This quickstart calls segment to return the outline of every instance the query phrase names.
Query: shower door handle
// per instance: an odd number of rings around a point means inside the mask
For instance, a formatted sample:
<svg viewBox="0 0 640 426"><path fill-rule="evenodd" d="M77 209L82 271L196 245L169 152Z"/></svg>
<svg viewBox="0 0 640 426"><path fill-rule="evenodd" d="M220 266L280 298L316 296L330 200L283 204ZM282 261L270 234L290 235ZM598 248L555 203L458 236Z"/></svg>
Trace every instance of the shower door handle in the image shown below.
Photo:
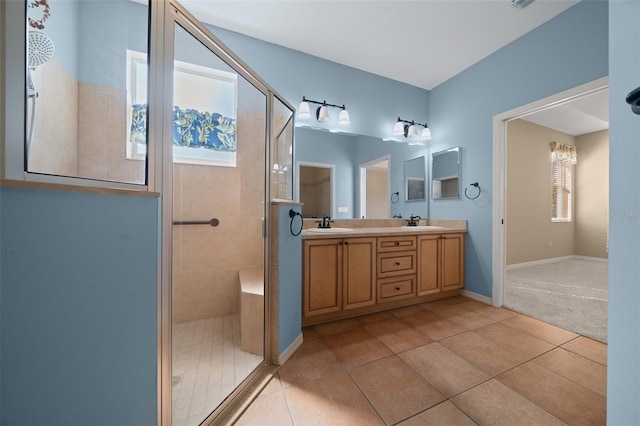
<svg viewBox="0 0 640 426"><path fill-rule="evenodd" d="M213 218L207 221L173 221L172 224L175 225L209 225L213 227L215 227L219 225L219 219L215 218Z"/></svg>

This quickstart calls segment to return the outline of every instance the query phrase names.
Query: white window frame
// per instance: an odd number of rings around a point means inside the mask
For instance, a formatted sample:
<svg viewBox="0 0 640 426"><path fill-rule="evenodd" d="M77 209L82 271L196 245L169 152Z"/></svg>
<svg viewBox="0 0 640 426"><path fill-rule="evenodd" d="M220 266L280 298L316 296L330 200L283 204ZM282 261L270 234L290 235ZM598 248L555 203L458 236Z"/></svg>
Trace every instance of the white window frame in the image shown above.
<svg viewBox="0 0 640 426"><path fill-rule="evenodd" d="M570 159L552 159L551 166L551 221L560 223L572 221L573 209L573 191L574 169ZM564 194L566 191L566 207L564 204ZM557 202L560 195L562 202ZM555 198L555 213L554 210L554 196Z"/></svg>
<svg viewBox="0 0 640 426"><path fill-rule="evenodd" d="M127 90L129 107L127 113L126 158L132 160L143 160L146 155L146 144L133 143L130 138L131 122L131 106L136 103L141 103L135 98L139 90L136 77L137 65L142 63L147 64L147 55L142 52L127 50L127 79ZM232 118L237 121L237 105L238 93L237 74L181 61L174 61L174 73L184 73L217 80L233 84L233 114ZM236 167L236 153L217 152L215 151L198 153L206 155L201 158L193 158L192 148L173 146L173 158L175 163L215 166Z"/></svg>

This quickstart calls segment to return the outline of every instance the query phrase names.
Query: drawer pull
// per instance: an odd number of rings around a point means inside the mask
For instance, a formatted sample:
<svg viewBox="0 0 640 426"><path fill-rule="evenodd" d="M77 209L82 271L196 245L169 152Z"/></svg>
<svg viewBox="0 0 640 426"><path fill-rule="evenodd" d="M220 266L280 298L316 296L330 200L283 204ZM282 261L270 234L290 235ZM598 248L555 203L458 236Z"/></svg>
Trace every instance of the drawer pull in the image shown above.
<svg viewBox="0 0 640 426"><path fill-rule="evenodd" d="M395 245L398 246L400 245L400 242L395 242Z"/></svg>
<svg viewBox="0 0 640 426"><path fill-rule="evenodd" d="M395 287L396 292L397 291L400 291L400 287Z"/></svg>
<svg viewBox="0 0 640 426"><path fill-rule="evenodd" d="M400 262L395 262L396 267L397 266L400 266Z"/></svg>

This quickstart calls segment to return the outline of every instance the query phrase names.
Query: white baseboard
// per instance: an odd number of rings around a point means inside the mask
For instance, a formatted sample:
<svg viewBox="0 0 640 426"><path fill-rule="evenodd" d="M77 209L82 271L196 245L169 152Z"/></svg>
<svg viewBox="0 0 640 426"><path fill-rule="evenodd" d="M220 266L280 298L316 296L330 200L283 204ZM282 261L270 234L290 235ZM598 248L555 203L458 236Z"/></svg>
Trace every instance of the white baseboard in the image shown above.
<svg viewBox="0 0 640 426"><path fill-rule="evenodd" d="M465 289L463 289L459 291L461 295L480 302L490 305L492 305L492 299L488 297L475 293Z"/></svg>
<svg viewBox="0 0 640 426"><path fill-rule="evenodd" d="M282 366L295 352L300 346L303 342L303 335L301 332L299 335L286 350L279 355L276 361L276 365Z"/></svg>
<svg viewBox="0 0 640 426"><path fill-rule="evenodd" d="M506 266L506 271L510 270L515 269L537 265L552 263L570 259L580 259L593 261L604 262L608 262L608 259L592 257L575 255L569 255L567 256L557 257L533 261L514 264Z"/></svg>

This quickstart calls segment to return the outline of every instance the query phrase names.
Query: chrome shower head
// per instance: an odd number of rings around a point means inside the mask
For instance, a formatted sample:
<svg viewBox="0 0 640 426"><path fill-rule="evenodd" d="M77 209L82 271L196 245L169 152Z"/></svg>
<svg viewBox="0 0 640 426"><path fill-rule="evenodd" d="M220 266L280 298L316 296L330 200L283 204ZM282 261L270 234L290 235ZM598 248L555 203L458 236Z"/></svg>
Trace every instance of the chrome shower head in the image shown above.
<svg viewBox="0 0 640 426"><path fill-rule="evenodd" d="M28 35L27 52L27 64L29 68L35 68L48 62L52 57L54 53L54 42L46 35L39 31L29 31Z"/></svg>

